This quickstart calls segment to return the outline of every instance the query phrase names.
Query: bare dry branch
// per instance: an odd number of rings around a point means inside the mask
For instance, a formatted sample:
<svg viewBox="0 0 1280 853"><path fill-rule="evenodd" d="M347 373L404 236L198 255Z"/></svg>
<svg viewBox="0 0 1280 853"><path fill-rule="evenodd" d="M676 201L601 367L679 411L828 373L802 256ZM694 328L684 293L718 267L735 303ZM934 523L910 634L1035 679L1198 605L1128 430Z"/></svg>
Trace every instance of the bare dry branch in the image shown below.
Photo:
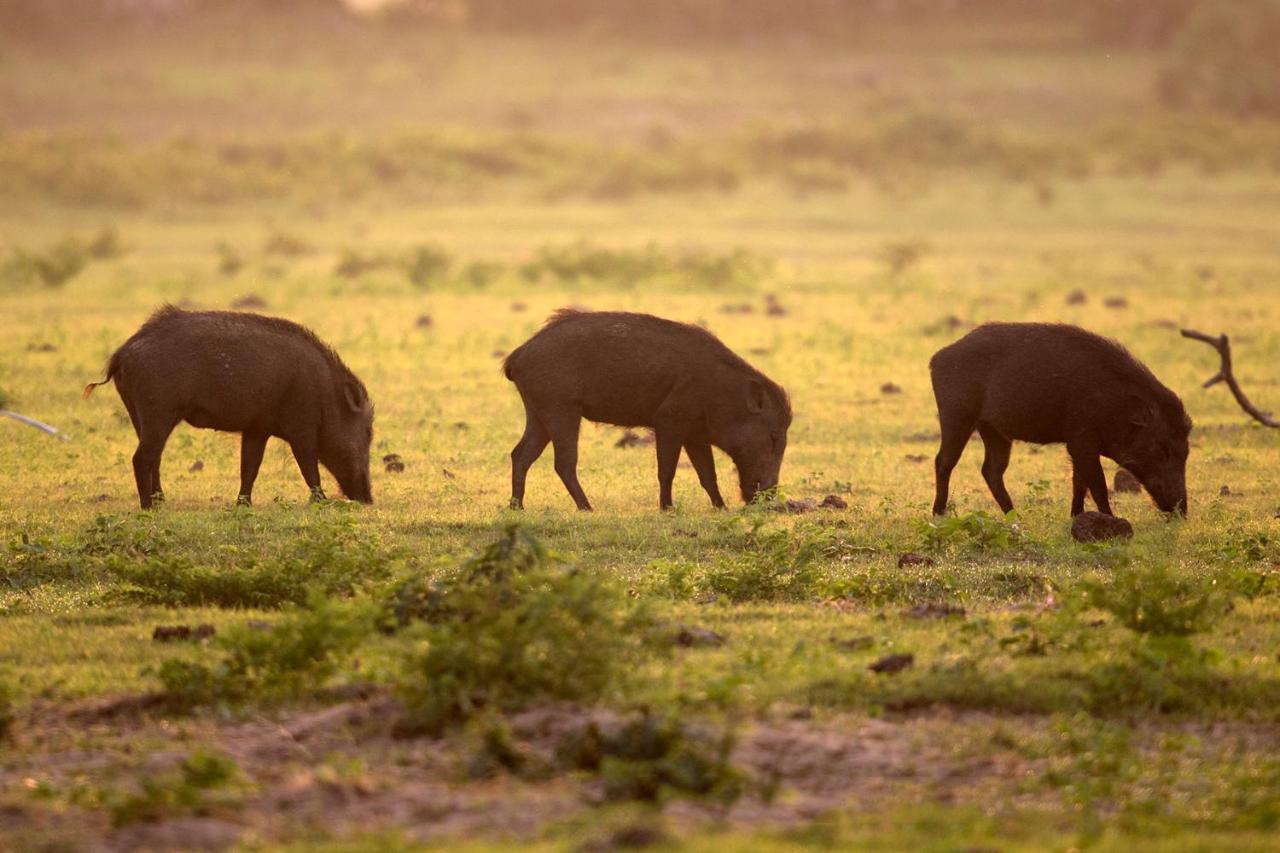
<svg viewBox="0 0 1280 853"><path fill-rule="evenodd" d="M1203 384L1204 389L1224 381L1242 409L1256 420L1268 427L1280 428L1280 423L1267 412L1260 410L1250 402L1239 386L1232 372L1232 362L1229 339L1225 333L1215 337L1198 331L1183 329L1180 334L1186 338L1200 341L1209 345L1217 351L1221 359L1221 366L1218 372Z"/></svg>
<svg viewBox="0 0 1280 853"><path fill-rule="evenodd" d="M8 417L33 427L42 431L63 441L70 441L68 437L55 428L42 422L21 414L7 410L0 409L0 416Z"/></svg>

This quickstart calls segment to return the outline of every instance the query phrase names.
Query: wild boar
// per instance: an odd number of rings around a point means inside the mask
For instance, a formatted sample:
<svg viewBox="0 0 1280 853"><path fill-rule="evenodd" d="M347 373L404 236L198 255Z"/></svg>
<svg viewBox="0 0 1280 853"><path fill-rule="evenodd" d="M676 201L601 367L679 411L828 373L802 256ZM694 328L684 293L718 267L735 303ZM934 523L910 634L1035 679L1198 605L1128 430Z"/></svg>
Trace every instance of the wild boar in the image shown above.
<svg viewBox="0 0 1280 853"><path fill-rule="evenodd" d="M661 509L672 507L672 485L680 453L683 447L714 507L723 507L711 449L714 444L728 454L737 467L742 499L749 503L758 492L776 487L792 418L790 400L783 388L749 365L705 329L644 314L563 309L551 316L544 327L505 359L504 374L517 386L526 410L525 432L512 452L512 508L522 508L527 471L549 442L554 445L555 469L580 510L592 509L576 475L580 419L628 427L650 427L655 431Z"/></svg>
<svg viewBox="0 0 1280 853"><path fill-rule="evenodd" d="M941 446L935 461L936 481L934 515L945 514L951 474L975 428L986 445L982 473L1001 510L1007 513L1014 507L1003 481L1013 440L1065 444L1073 466L1072 517L1083 513L1085 493L1090 493L1100 512L1112 515L1100 456L1108 457L1135 474L1161 511L1187 513L1186 466L1192 424L1179 398L1119 344L1074 326L1032 323L995 323L982 326L936 353L929 363L941 428Z"/></svg>
<svg viewBox="0 0 1280 853"><path fill-rule="evenodd" d="M164 305L110 357L106 377L85 387L84 396L113 379L139 440L132 464L142 509L164 498L160 477L160 458L171 431L182 420L196 427L241 433L241 481L238 502L248 504L269 436L287 441L314 499L323 499L318 463L330 471L348 499L372 503L369 467L373 406L366 389L335 352L308 329L287 320L248 313L215 311L188 311Z"/></svg>

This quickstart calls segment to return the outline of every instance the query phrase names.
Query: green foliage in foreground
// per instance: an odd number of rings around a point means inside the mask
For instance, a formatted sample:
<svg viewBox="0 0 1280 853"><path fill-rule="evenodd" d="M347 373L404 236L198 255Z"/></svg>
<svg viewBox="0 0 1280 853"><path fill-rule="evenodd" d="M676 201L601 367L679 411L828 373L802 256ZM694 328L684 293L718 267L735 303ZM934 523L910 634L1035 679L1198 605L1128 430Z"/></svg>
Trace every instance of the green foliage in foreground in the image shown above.
<svg viewBox="0 0 1280 853"><path fill-rule="evenodd" d="M560 565L529 533L514 525L477 557L464 564L456 576L440 582L425 594L414 616L424 623L412 633L426 648L408 659L399 684L407 708L403 728L436 734L481 712L510 712L551 700L596 701L616 694L634 666L648 653L641 627L647 623L647 613L628 602L604 579Z"/></svg>

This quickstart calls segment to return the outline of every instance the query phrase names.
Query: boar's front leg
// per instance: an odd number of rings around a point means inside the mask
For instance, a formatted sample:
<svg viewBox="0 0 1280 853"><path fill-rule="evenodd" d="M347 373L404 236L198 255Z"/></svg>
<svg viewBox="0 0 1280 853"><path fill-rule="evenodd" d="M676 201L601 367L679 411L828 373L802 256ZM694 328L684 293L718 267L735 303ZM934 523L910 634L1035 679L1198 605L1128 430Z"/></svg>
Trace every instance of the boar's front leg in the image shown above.
<svg viewBox="0 0 1280 853"><path fill-rule="evenodd" d="M1084 496L1086 491L1091 494L1099 512L1109 516L1113 514L1110 507L1106 479L1097 450L1091 446L1068 443L1067 449L1073 465L1073 490L1072 513L1073 517L1083 512Z"/></svg>
<svg viewBox="0 0 1280 853"><path fill-rule="evenodd" d="M718 488L718 484L712 451L710 444L691 441L685 444L686 453L698 476L700 483L708 495L714 507L722 509L726 506Z"/></svg>
<svg viewBox="0 0 1280 853"><path fill-rule="evenodd" d="M290 441L291 448L298 466L311 493L311 500L320 501L327 499L322 489L319 471L317 450L314 440L299 439Z"/></svg>
<svg viewBox="0 0 1280 853"><path fill-rule="evenodd" d="M655 433L658 469L658 477L660 489L660 509L664 510L671 509L673 505L672 488L681 450L684 442L669 428L656 427Z"/></svg>
<svg viewBox="0 0 1280 853"><path fill-rule="evenodd" d="M251 498L252 490L258 474L268 438L266 435L250 433L242 433L241 458L240 462L241 480L237 503L243 505L251 505Z"/></svg>

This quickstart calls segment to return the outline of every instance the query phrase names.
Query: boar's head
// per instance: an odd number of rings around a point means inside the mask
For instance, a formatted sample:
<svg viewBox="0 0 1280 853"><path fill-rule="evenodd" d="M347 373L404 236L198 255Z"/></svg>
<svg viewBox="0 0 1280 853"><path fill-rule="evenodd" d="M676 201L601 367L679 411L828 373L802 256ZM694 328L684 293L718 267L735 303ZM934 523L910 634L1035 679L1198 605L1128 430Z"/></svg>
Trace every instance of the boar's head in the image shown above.
<svg viewBox="0 0 1280 853"><path fill-rule="evenodd" d="M733 461L738 471L742 500L749 504L759 492L772 489L777 485L792 416L789 400L782 388L762 378L748 377L746 381L731 383L726 391L731 397L720 400L710 408L708 418L712 443L724 450Z"/></svg>
<svg viewBox="0 0 1280 853"><path fill-rule="evenodd" d="M1122 437L1112 458L1136 476L1160 510L1186 515L1188 510L1186 479L1186 465L1189 453L1189 435L1193 424L1178 399L1158 403L1134 397L1133 408L1126 423L1122 424Z"/></svg>
<svg viewBox="0 0 1280 853"><path fill-rule="evenodd" d="M320 437L319 460L334 477L347 498L364 503L372 503L369 454L372 439L373 405L363 385L351 375L341 379L334 405L326 409Z"/></svg>

